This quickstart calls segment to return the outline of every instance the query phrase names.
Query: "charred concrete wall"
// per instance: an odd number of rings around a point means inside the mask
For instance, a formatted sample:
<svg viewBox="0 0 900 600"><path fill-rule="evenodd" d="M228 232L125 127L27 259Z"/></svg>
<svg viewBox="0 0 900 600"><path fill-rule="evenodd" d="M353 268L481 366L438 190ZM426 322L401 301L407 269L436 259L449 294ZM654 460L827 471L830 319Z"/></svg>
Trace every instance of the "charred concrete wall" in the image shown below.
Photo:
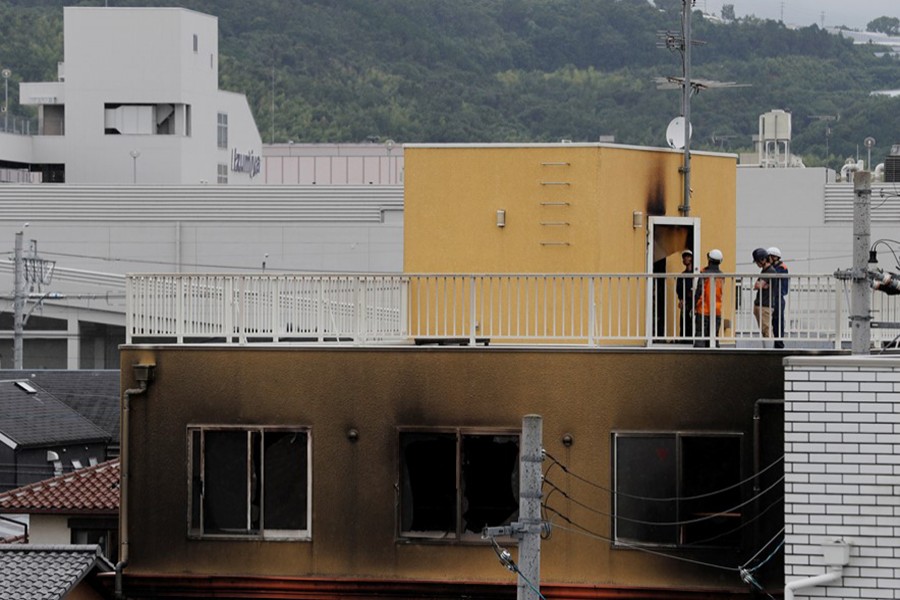
<svg viewBox="0 0 900 600"><path fill-rule="evenodd" d="M605 586L656 586L729 590L743 589L735 574L611 545L612 433L625 431L739 433L742 477L753 473L753 413L756 399L783 397L783 374L780 354L733 351L686 351L494 348L376 348L161 346L122 348L123 389L135 387L131 364L154 362L156 375L146 394L131 398L128 498L130 562L125 574L207 575L513 582L513 576L499 565L490 545L480 542L409 541L398 537L399 427L458 427L518 429L525 414L542 414L545 450L571 470L603 487L579 487L572 476L556 468L553 480L595 510L587 511L557 493L553 507L599 537L559 528L542 545L542 581ZM192 425L293 425L309 427L311 441L312 509L310 541L197 540L189 537L188 427ZM738 566L758 549L748 533L738 549L688 552L689 558Z"/></svg>

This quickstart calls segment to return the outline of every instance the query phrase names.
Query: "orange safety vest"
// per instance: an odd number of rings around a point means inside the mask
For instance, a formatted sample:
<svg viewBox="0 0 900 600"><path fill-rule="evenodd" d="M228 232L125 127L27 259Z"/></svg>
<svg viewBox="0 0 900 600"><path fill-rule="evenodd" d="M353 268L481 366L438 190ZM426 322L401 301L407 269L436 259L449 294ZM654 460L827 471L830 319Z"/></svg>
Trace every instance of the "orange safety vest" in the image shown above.
<svg viewBox="0 0 900 600"><path fill-rule="evenodd" d="M695 313L706 316L710 315L710 283L713 278L701 278L702 291L696 300ZM715 277L715 313L717 317L721 316L722 300L722 296L724 284L723 278ZM707 268L703 268L700 273L706 272Z"/></svg>

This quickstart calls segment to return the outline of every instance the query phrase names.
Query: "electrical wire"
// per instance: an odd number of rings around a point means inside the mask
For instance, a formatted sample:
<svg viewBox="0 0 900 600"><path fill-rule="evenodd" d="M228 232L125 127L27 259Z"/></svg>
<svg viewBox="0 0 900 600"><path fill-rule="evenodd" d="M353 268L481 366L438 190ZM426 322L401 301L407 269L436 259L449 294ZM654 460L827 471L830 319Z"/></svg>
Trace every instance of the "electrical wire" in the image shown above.
<svg viewBox="0 0 900 600"><path fill-rule="evenodd" d="M737 568L713 563L706 562L656 551L642 546L628 543L620 540L614 540L608 537L596 533L573 522L563 515L554 510L553 512L577 529L568 528L560 525L553 525L557 528L604 541L617 545L626 547L649 554L684 562L721 570L730 571L737 571Z"/></svg>
<svg viewBox="0 0 900 600"><path fill-rule="evenodd" d="M746 568L746 566L754 560L774 541L784 534L786 527L782 527L780 531L779 531L768 541L749 559L741 566ZM783 538L782 540L773 552L763 561L756 567L747 570L751 572L756 570L768 561L774 555L784 542Z"/></svg>
<svg viewBox="0 0 900 600"><path fill-rule="evenodd" d="M784 460L784 454L777 458L771 463L753 475L746 478L727 487L698 495L674 497L648 497L629 494L625 492L617 491L589 480L568 469L569 468L545 451L544 453L550 460L559 465L562 470L576 479L603 491L608 492L616 496L638 500L668 502L700 499L710 497L737 488L750 482L768 471ZM549 467L547 471L549 474Z"/></svg>
<svg viewBox="0 0 900 600"><path fill-rule="evenodd" d="M557 489L561 495L580 506L598 514L615 518L619 520L645 525L660 526L676 526L694 524L710 520L733 513L739 509L760 498L784 481L783 475L767 488L755 495L735 506L725 510L701 517L693 519L665 522L649 521L621 516L622 515L614 515L591 507L575 499L551 482L550 485Z"/></svg>
<svg viewBox="0 0 900 600"><path fill-rule="evenodd" d="M494 551L502 565L522 579L523 582L543 600L547 600L540 591L521 571L508 550L500 547L493 536L489 536Z"/></svg>
<svg viewBox="0 0 900 600"><path fill-rule="evenodd" d="M879 244L883 245L888 248L891 253L898 268L900 268L900 259L891 244L898 246L900 246L900 242L890 239L884 238L875 241L870 247L870 250L875 250Z"/></svg>
<svg viewBox="0 0 900 600"><path fill-rule="evenodd" d="M753 578L752 573L775 555L783 543L779 544L762 563L752 570L748 570L743 567L734 567L692 559L650 549L640 545L632 544L619 540L614 540L608 537L596 533L578 524L573 522L564 515L553 509L549 509L577 529L572 529L558 525L553 526L562 530L590 537L635 550L648 554L697 565L727 571L736 571L744 582L752 585L771 599L776 600ZM764 545L754 556L758 556L772 541L784 532L784 527L780 532L771 540Z"/></svg>
<svg viewBox="0 0 900 600"><path fill-rule="evenodd" d="M785 497L786 496L782 495L753 517L743 522L739 525L729 530L710 537L695 541L687 545L692 546L701 546L715 540L732 534L751 525L764 516L768 511L777 506L784 501Z"/></svg>
<svg viewBox="0 0 900 600"><path fill-rule="evenodd" d="M139 264L151 264L167 266L173 266L214 269L227 269L239 271L254 271L259 267L196 263L191 263L133 258L113 258L101 256L59 252L41 251L42 255L85 259L116 263L123 262ZM279 268L268 266L265 271L272 271L288 273L300 272L319 273L355 273L359 271L349 271L338 269L330 269L326 270L309 268L302 269L288 268Z"/></svg>

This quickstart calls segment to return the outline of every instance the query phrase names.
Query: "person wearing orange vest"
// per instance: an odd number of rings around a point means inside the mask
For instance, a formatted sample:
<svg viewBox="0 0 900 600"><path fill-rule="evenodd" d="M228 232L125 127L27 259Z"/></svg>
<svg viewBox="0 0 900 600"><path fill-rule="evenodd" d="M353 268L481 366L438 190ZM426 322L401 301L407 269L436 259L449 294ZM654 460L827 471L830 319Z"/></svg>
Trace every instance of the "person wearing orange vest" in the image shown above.
<svg viewBox="0 0 900 600"><path fill-rule="evenodd" d="M724 279L716 277L701 277L697 283L695 294L695 311L696 322L694 335L703 338L695 340L695 347L709 347L712 333L712 316L715 315L715 334L717 338L721 327L722 307L722 296L724 285ZM699 272L711 274L721 273L720 266L723 259L723 253L718 249L712 249L707 253L708 265Z"/></svg>

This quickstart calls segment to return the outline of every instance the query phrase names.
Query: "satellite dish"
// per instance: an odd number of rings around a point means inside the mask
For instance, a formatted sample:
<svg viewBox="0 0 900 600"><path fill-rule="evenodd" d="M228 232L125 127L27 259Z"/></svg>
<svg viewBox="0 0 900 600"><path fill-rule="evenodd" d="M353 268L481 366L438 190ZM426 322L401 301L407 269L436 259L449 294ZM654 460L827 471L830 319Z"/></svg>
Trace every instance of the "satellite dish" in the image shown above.
<svg viewBox="0 0 900 600"><path fill-rule="evenodd" d="M871 137L866 137L864 141L864 146L869 149L870 149L875 146L876 142L875 138Z"/></svg>
<svg viewBox="0 0 900 600"><path fill-rule="evenodd" d="M674 149L681 149L685 147L685 121L683 117L675 117L669 124L666 131L666 139L669 146ZM692 135L692 126L689 130L689 135Z"/></svg>

